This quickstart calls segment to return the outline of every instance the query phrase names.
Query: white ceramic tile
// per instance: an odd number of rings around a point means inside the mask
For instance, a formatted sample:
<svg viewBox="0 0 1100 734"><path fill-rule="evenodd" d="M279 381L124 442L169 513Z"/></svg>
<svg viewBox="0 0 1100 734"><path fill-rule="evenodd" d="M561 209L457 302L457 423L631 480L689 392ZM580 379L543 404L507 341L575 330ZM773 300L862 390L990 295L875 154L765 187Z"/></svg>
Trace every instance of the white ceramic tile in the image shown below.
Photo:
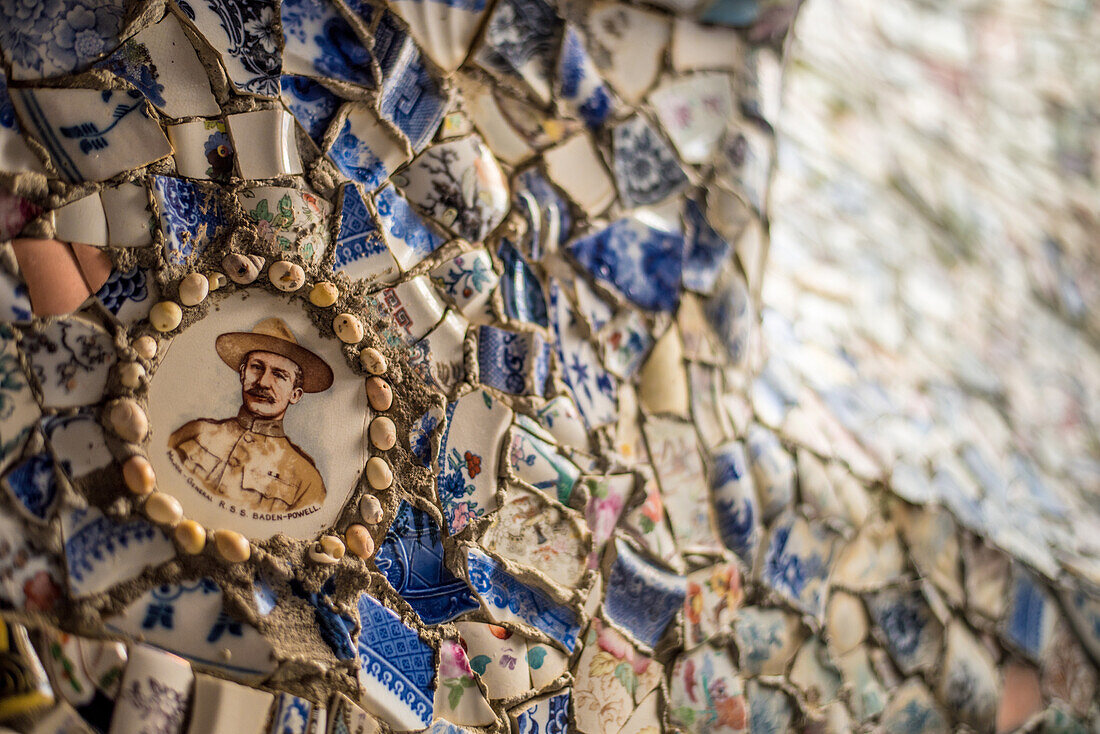
<svg viewBox="0 0 1100 734"><path fill-rule="evenodd" d="M475 622L457 622L456 626L464 643L472 668L485 684L490 700L508 698L522 693L530 688L530 675L526 654L527 650L525 637L499 626Z"/></svg>
<svg viewBox="0 0 1100 734"><path fill-rule="evenodd" d="M391 4L395 12L407 22L412 36L434 62L448 72L455 70L465 59L479 27L487 5L484 0L475 0L471 2L453 3L422 2L418 0L394 0Z"/></svg>
<svg viewBox="0 0 1100 734"><path fill-rule="evenodd" d="M728 75L714 73L704 74L700 73L672 79L662 84L650 94L649 99L663 127L683 160L689 163L703 163L709 160L734 112L731 80Z"/></svg>
<svg viewBox="0 0 1100 734"><path fill-rule="evenodd" d="M421 275L383 290L373 297L378 311L392 322L395 332L405 344L411 345L426 335L443 317L445 306L426 275Z"/></svg>
<svg viewBox="0 0 1100 734"><path fill-rule="evenodd" d="M232 173L232 166L235 158L234 147L230 141L225 123L219 120L197 120L166 126L168 137L173 146L177 172L180 176L198 179L220 179Z"/></svg>
<svg viewBox="0 0 1100 734"><path fill-rule="evenodd" d="M544 153L544 159L550 179L592 216L597 215L606 209L616 197L615 185L598 153L590 136L585 133L580 133Z"/></svg>
<svg viewBox="0 0 1100 734"><path fill-rule="evenodd" d="M409 361L411 366L431 384L433 383L448 393L465 377L463 345L467 330L468 322L455 311L449 309L439 323L422 339L409 349Z"/></svg>
<svg viewBox="0 0 1100 734"><path fill-rule="evenodd" d="M240 177L244 179L267 179L283 175L303 173L298 150L293 116L282 108L228 115L226 121L235 149Z"/></svg>
<svg viewBox="0 0 1100 734"><path fill-rule="evenodd" d="M596 51L593 56L603 76L628 103L637 104L656 78L669 37L669 20L663 15L616 2L599 2L590 11L587 26L590 47Z"/></svg>
<svg viewBox="0 0 1100 734"><path fill-rule="evenodd" d="M195 678L193 705L188 734L264 734L274 697L271 693L199 673Z"/></svg>
<svg viewBox="0 0 1100 734"><path fill-rule="evenodd" d="M109 734L128 734L145 731L161 734L181 734L191 699L194 677L190 665L184 660L176 656L145 645L135 645L130 648L128 664L123 676L122 687L112 716Z"/></svg>
<svg viewBox="0 0 1100 734"><path fill-rule="evenodd" d="M99 194L91 194L52 211L56 238L68 242L75 242L103 247L109 244L108 238L107 221Z"/></svg>
<svg viewBox="0 0 1100 734"><path fill-rule="evenodd" d="M148 190L140 181L136 181L102 189L100 195L107 222L110 245L114 247L138 247L151 244L154 218L150 210Z"/></svg>

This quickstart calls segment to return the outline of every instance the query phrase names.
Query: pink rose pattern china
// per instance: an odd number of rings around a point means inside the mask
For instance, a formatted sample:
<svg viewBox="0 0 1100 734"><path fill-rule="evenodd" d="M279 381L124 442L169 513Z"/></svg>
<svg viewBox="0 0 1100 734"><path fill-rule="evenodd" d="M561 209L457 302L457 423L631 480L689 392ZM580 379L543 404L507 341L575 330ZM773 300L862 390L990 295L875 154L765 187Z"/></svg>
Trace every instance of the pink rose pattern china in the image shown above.
<svg viewBox="0 0 1100 734"><path fill-rule="evenodd" d="M1080 529L1098 518L1049 486L1051 445L1016 441L997 408L975 409L967 391L997 394L995 381L957 354L957 378L898 414L883 371L861 372L847 348L812 346L813 333L837 328L816 304L864 293L836 267L790 277L791 260L768 261L769 231L784 232L769 204L784 56L797 0L167 0L0 0L0 457L0 732L332 734L393 731L636 734L659 732L1096 732L1100 726L1100 547ZM945 410L959 423L998 426L949 449ZM906 282L911 308L936 311L937 283ZM1067 476L1095 477L1096 449L1068 439L1078 458ZM1074 276L1053 244L1043 259L1063 294ZM897 11L875 10L884 36L912 34ZM1082 144L1059 123L1059 152L1068 161ZM981 27L998 48L1005 26ZM771 272L784 272L781 292L767 290ZM1095 387L1096 360L1077 370ZM956 51L945 34L936 59Z"/></svg>

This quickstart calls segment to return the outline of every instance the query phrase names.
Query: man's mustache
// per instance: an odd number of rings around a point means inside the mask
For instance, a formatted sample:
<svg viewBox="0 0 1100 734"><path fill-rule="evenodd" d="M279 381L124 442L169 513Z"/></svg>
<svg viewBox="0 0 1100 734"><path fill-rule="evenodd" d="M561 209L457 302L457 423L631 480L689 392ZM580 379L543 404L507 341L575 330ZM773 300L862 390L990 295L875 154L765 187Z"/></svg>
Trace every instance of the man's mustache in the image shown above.
<svg viewBox="0 0 1100 734"><path fill-rule="evenodd" d="M255 387L244 390L245 394L258 400L271 403L275 403L275 395L272 390L260 387Z"/></svg>

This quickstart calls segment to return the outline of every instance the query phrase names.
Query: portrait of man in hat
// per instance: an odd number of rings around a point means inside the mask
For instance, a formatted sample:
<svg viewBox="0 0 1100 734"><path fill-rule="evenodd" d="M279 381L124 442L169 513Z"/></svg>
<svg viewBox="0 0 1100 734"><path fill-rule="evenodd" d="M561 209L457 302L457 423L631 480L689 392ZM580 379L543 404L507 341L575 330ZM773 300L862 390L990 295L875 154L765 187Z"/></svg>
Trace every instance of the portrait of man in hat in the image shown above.
<svg viewBox="0 0 1100 734"><path fill-rule="evenodd" d="M332 369L322 358L299 344L285 322L277 317L260 321L251 332L222 333L215 339L215 351L225 364L239 373L242 403L235 417L191 420L173 432L168 441L170 460L192 485L210 495L231 500L236 507L275 513L292 512L323 504L326 493L324 482L311 457L284 434L283 416L308 393L320 393L330 388L334 378Z"/></svg>

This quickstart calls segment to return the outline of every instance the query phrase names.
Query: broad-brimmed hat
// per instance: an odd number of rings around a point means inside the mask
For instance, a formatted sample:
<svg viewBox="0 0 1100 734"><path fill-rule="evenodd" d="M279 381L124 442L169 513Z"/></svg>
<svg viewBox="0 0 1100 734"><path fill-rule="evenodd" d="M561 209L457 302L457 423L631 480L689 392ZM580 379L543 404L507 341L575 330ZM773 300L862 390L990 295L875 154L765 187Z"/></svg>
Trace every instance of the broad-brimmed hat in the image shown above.
<svg viewBox="0 0 1100 734"><path fill-rule="evenodd" d="M251 332L235 332L223 333L216 338L215 347L218 354L225 363L235 370L239 369L241 362L248 353L255 351L269 352L283 356L295 362L302 371L303 379L302 389L309 394L325 391L332 385L334 378L333 371L325 361L313 352L299 345L286 323L281 318L273 317L259 322Z"/></svg>

